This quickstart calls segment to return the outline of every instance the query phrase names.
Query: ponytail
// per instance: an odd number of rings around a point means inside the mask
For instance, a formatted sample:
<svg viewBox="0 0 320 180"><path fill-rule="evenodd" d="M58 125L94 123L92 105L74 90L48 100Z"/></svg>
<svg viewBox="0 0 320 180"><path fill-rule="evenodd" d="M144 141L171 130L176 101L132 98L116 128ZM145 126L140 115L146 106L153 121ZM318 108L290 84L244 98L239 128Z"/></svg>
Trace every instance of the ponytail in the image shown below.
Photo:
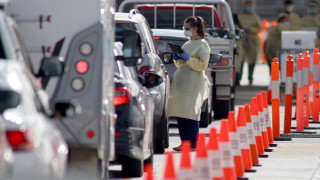
<svg viewBox="0 0 320 180"><path fill-rule="evenodd" d="M192 16L188 17L185 21L185 23L189 23L192 27L196 27L197 28L197 32L200 37L203 38L205 37L205 26L206 24L203 18L199 16L195 17Z"/></svg>

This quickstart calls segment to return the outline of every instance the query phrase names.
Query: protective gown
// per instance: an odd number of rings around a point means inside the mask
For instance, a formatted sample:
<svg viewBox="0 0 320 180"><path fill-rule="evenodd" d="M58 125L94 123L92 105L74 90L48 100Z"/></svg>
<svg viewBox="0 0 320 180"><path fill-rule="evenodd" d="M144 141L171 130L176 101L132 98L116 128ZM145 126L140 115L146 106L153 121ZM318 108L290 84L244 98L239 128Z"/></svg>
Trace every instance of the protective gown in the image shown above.
<svg viewBox="0 0 320 180"><path fill-rule="evenodd" d="M210 85L209 81L206 75L205 76L205 71L208 67L209 60L210 54L210 48L206 41L202 39L196 40L190 40L185 43L181 48L185 51L190 55L190 59L187 61L181 59L174 61L177 68L174 75L171 87L167 113L168 117L180 117L198 121L200 121L201 108L204 100L208 98Z"/></svg>
<svg viewBox="0 0 320 180"><path fill-rule="evenodd" d="M289 13L282 13L277 17L284 15L288 18L289 25L288 30L299 30L301 24L301 20L299 16L297 14L293 13L287 14Z"/></svg>
<svg viewBox="0 0 320 180"><path fill-rule="evenodd" d="M309 26L307 27L314 26L320 26L320 16L314 15L306 15L308 16L304 16L302 19L301 27L302 26Z"/></svg>
<svg viewBox="0 0 320 180"><path fill-rule="evenodd" d="M261 28L260 19L257 15L253 14L244 14L246 13L239 15L239 20L243 28L250 28L250 30L249 34L244 37L242 41L243 51L243 58L250 64L255 64L257 59L258 54L260 45L260 40L258 36L259 31L260 33Z"/></svg>
<svg viewBox="0 0 320 180"><path fill-rule="evenodd" d="M267 32L268 32L266 40L265 51L267 57L268 63L268 64L271 68L271 63L273 58L277 57L280 58L281 52L281 32L287 30L288 30L289 27L283 23L279 23L277 26L273 26L269 27Z"/></svg>

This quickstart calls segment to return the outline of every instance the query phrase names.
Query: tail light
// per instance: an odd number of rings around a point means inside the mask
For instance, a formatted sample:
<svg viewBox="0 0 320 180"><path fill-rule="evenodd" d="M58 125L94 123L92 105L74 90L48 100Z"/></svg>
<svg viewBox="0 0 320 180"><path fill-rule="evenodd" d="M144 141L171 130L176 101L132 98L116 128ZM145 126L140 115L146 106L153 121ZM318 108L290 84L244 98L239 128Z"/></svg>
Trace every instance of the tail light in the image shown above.
<svg viewBox="0 0 320 180"><path fill-rule="evenodd" d="M152 66L142 66L139 71L142 75L144 73L147 72L155 72L155 71Z"/></svg>
<svg viewBox="0 0 320 180"><path fill-rule="evenodd" d="M115 92L114 103L115 106L122 105L124 105L130 103L130 93L128 88L124 87L119 87L121 88L115 88Z"/></svg>
<svg viewBox="0 0 320 180"><path fill-rule="evenodd" d="M219 62L215 64L218 66L225 66L229 65L229 59L224 59Z"/></svg>
<svg viewBox="0 0 320 180"><path fill-rule="evenodd" d="M83 60L79 61L76 63L76 71L81 74L82 74L86 73L89 69L89 67L88 62L87 62Z"/></svg>
<svg viewBox="0 0 320 180"><path fill-rule="evenodd" d="M14 151L23 151L32 150L34 147L32 142L30 138L30 133L26 130L22 131L18 130L8 130L7 132L6 130L7 139L9 143Z"/></svg>
<svg viewBox="0 0 320 180"><path fill-rule="evenodd" d="M161 38L162 37L154 36L153 39L156 40L160 40Z"/></svg>

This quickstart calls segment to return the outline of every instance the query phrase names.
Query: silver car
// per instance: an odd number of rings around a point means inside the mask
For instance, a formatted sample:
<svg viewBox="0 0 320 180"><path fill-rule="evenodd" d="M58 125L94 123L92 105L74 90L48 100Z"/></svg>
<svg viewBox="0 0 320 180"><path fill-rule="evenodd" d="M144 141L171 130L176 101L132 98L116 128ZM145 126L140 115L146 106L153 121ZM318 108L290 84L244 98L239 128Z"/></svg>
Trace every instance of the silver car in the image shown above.
<svg viewBox="0 0 320 180"><path fill-rule="evenodd" d="M66 163L68 151L67 146L59 131L49 119L48 99L46 94L38 85L38 81L33 78L29 71L22 63L15 61L10 61L0 60L0 93L6 93L10 95L4 97L1 103L6 103L12 106L7 108L3 108L2 116L4 120L7 139L13 150L15 159L13 163L12 174L12 179L32 179L63 178L66 167ZM56 117L60 112L56 111Z"/></svg>

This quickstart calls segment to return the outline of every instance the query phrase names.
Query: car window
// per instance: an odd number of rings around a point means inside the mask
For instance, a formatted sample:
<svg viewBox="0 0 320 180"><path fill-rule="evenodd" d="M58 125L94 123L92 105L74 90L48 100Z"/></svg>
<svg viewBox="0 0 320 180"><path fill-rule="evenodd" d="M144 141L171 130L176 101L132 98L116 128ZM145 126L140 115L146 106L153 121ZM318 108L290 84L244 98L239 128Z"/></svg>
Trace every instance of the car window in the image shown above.
<svg viewBox="0 0 320 180"><path fill-rule="evenodd" d="M123 23L117 22L116 25L116 41L122 41L123 33L124 30L129 30L138 31L139 28L139 32L141 39L143 48L144 46L145 48L143 53L146 54L149 52L150 52L150 48L144 35L143 32L139 26L139 25L132 23Z"/></svg>
<svg viewBox="0 0 320 180"><path fill-rule="evenodd" d="M2 39L1 34L0 35L0 59L6 59L6 55L4 49L3 44L2 41L3 43Z"/></svg>

